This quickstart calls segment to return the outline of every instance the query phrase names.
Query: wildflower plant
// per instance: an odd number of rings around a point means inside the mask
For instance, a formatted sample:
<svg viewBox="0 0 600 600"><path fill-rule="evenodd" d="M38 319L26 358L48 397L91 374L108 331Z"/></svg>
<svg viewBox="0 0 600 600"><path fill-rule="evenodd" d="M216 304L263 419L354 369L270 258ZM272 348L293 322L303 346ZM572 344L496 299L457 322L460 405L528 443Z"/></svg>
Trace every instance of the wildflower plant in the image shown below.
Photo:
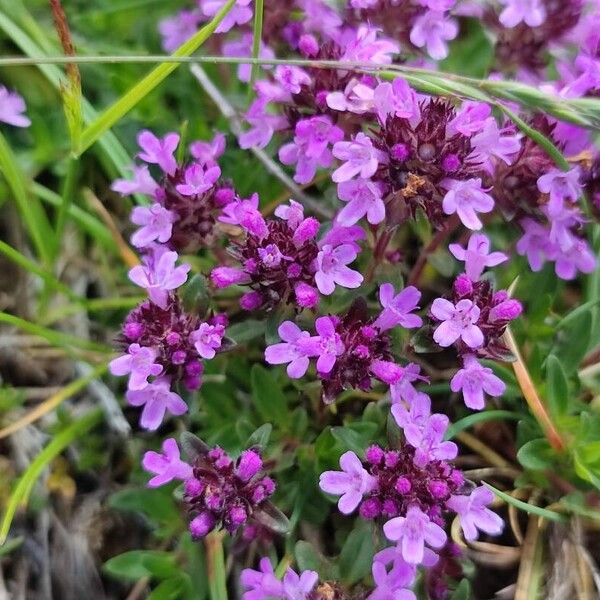
<svg viewBox="0 0 600 600"><path fill-rule="evenodd" d="M190 0L182 10L155 23L164 51L173 54L89 125L94 113L80 93L90 74L80 67L61 1L51 3L68 77L60 87L70 133L65 169L44 164L48 146L17 158L10 144L40 139L57 125L10 87L0 86L0 168L17 203L30 247L24 253L1 241L1 254L38 277L38 322L28 322L16 302L0 316L0 323L43 337L56 349L31 355L65 359L81 375L40 406L0 431L0 439L34 422L68 397L68 408L44 425L54 437L16 485L0 528L2 540L44 466L51 466L38 507L56 503L43 541L66 538L63 513L79 520L88 494L132 533L103 565L107 588L122 593L120 580L135 579L129 598L147 586L151 597L262 600L437 600L491 596L499 592L495 570L519 565L514 584L520 597L574 595L595 585L594 555L585 536L598 516L600 419L598 415L600 198L598 5L590 0L485 0L351 0L334 4L318 0ZM138 102L205 42L213 64L156 92L156 106ZM24 8L0 19L0 30L33 55L45 32L24 43L35 21ZM577 569L568 569L555 554L556 539L577 556ZM0 374L18 388L22 374L0 356ZM49 387L65 383L48 368L32 375ZM119 135L127 149L107 130L137 106ZM79 418L86 387L96 405ZM64 171L65 180L57 197L50 184ZM63 245L80 258L64 264ZM78 451L57 456L78 437ZM14 453L22 464L25 453L17 442ZM104 99L104 75L94 89ZM96 143L100 159L84 152ZM69 302L54 306L52 292ZM80 275L93 263L94 277Z"/></svg>

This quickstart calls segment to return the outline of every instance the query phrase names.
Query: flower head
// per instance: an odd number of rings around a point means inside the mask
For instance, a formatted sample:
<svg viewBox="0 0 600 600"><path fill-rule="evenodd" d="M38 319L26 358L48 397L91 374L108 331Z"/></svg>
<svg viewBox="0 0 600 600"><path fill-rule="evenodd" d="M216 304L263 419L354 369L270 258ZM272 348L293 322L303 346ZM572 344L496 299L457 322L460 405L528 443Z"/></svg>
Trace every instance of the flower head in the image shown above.
<svg viewBox="0 0 600 600"><path fill-rule="evenodd" d="M508 256L501 252L489 252L490 248L490 240L483 234L474 234L470 237L466 250L458 244L449 244L449 250L457 259L465 262L465 271L468 277L473 281L477 281L480 277L485 267L491 267L496 266L508 260Z"/></svg>
<svg viewBox="0 0 600 600"><path fill-rule="evenodd" d="M148 384L148 378L160 375L163 370L163 366L155 362L158 354L154 348L141 346L137 342L129 345L126 354L115 359L110 362L109 367L112 374L118 376L129 375L129 379L128 386L129 390L143 390Z"/></svg>
<svg viewBox="0 0 600 600"><path fill-rule="evenodd" d="M491 369L483 366L478 362L474 355L466 355L463 360L463 368L458 371L451 380L451 388L454 393L462 390L465 403L468 407L476 410L480 410L484 408L484 392L495 397L501 396L504 392L506 387L503 381L493 373Z"/></svg>
<svg viewBox="0 0 600 600"><path fill-rule="evenodd" d="M149 384L141 390L129 390L126 395L128 403L133 406L144 406L140 420L140 424L143 428L151 430L156 430L160 425L167 411L171 414L178 416L187 412L188 407L181 397L170 389L171 383L169 377L160 377Z"/></svg>
<svg viewBox="0 0 600 600"><path fill-rule="evenodd" d="M166 243L171 237L173 228L173 224L176 219L175 214L168 210L158 203L155 203L149 207L138 206L133 209L131 215L131 221L140 227L132 236L131 241L134 246L141 248L148 246L153 242Z"/></svg>
<svg viewBox="0 0 600 600"><path fill-rule="evenodd" d="M429 10L415 19L410 35L410 41L419 48L425 48L430 56L436 60L443 60L448 54L448 50L447 41L454 39L458 33L458 23L452 19L448 19L446 15L441 11Z"/></svg>
<svg viewBox="0 0 600 600"><path fill-rule="evenodd" d="M181 460L178 446L176 442L173 438L166 438L162 445L162 454L153 451L149 451L145 453L142 461L142 465L145 470L156 475L146 484L150 487L159 487L168 483L173 480L187 480L192 474L192 467L187 463Z"/></svg>
<svg viewBox="0 0 600 600"><path fill-rule="evenodd" d="M460 338L469 348L476 348L484 344L484 337L482 331L476 324L479 319L481 309L470 300L461 300L455 305L443 298L436 298L431 307L431 314L442 323L434 331L433 338L441 347L448 347Z"/></svg>
<svg viewBox="0 0 600 600"><path fill-rule="evenodd" d="M458 514L463 532L467 541L474 541L478 536L478 530L482 531L491 535L497 535L501 533L504 527L504 522L498 515L486 507L494 500L494 494L486 486L480 486L472 491L470 495L453 495L446 503L449 508Z"/></svg>
<svg viewBox="0 0 600 600"><path fill-rule="evenodd" d="M500 21L505 27L510 28L515 27L523 22L530 27L538 27L546 20L546 12L543 0L499 0L505 7L499 17Z"/></svg>
<svg viewBox="0 0 600 600"><path fill-rule="evenodd" d="M357 508L366 493L372 490L375 485L376 481L363 467L362 463L353 452L349 451L340 456L340 466L343 471L327 471L321 474L319 484L320 487L324 492L341 496L338 502L338 509L344 514L350 514Z"/></svg>
<svg viewBox="0 0 600 600"><path fill-rule="evenodd" d="M421 510L417 506L413 506L408 509L405 517L395 517L384 524L384 532L387 538L400 543L402 556L407 563L418 564L422 562L424 557L425 544L435 548L440 548L446 543L447 537L443 529L435 523Z"/></svg>
<svg viewBox="0 0 600 600"><path fill-rule="evenodd" d="M186 263L175 268L175 264L178 258L178 253L171 251L166 251L158 256L160 257L147 260L145 265L139 265L132 268L129 272L129 277L132 282L141 287L147 290L151 301L161 308L166 310L169 299L169 292L176 289L185 283L189 271L191 267Z"/></svg>
<svg viewBox="0 0 600 600"><path fill-rule="evenodd" d="M442 186L448 191L443 199L443 211L448 215L456 213L463 224L468 228L474 230L480 230L482 225L477 213L490 213L494 207L494 199L481 187L481 179L477 178L464 181L460 180L447 179L442 182Z"/></svg>
<svg viewBox="0 0 600 600"><path fill-rule="evenodd" d="M4 86L0 85L0 121L7 123L16 127L27 127L31 124L31 120L24 114L26 107L25 101L18 93L11 91Z"/></svg>
<svg viewBox="0 0 600 600"><path fill-rule="evenodd" d="M151 164L157 164L167 175L174 175L177 168L177 164L173 155L179 143L180 137L177 133L169 133L163 138L157 138L151 131L145 130L138 134L137 141L142 151L138 155L141 160Z"/></svg>
<svg viewBox="0 0 600 600"><path fill-rule="evenodd" d="M385 283L380 286L379 295L383 310L380 315L375 321L374 326L378 327L381 332L399 325L408 329L422 326L422 319L418 316L410 313L418 308L417 306L422 293L413 286L405 288L395 296L392 284Z"/></svg>
<svg viewBox="0 0 600 600"><path fill-rule="evenodd" d="M279 336L284 342L268 346L265 351L265 360L270 364L280 364L289 363L287 369L288 376L294 379L302 377L307 371L309 364L309 353L305 343L309 340L310 334L306 331L301 331L299 327L290 321L285 321L279 326L278 330Z"/></svg>
<svg viewBox="0 0 600 600"><path fill-rule="evenodd" d="M366 179L374 175L377 170L379 163L384 163L387 159L384 153L374 147L370 138L362 132L358 132L352 141L339 141L333 145L333 156L345 162L332 173L332 180L337 183L347 181L358 175L362 178Z"/></svg>
<svg viewBox="0 0 600 600"><path fill-rule="evenodd" d="M355 260L357 253L350 244L343 244L337 247L327 244L322 247L317 256L317 270L315 274L315 282L320 292L325 295L329 295L333 293L336 284L351 289L359 287L363 280L363 276L358 272L351 269L346 266Z"/></svg>

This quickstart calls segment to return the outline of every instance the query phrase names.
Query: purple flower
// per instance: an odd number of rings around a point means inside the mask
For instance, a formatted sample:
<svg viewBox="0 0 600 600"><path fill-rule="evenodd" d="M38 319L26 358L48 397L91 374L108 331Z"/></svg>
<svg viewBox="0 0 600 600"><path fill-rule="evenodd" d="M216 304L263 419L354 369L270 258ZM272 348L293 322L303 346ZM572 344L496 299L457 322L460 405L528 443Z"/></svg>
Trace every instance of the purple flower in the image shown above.
<svg viewBox="0 0 600 600"><path fill-rule="evenodd" d="M365 179L370 178L377 170L379 163L386 163L388 159L384 153L373 146L371 139L363 133L359 131L356 135L353 141L340 141L334 144L333 149L333 155L337 158L345 162L337 169L332 173L332 180L337 183L343 182L349 180L358 175Z"/></svg>
<svg viewBox="0 0 600 600"><path fill-rule="evenodd" d="M127 354L112 360L109 364L109 368L111 373L116 376L123 376L129 374L128 390L141 390L148 385L148 377L160 375L163 369L161 365L154 362L158 356L157 352L154 348L146 347L141 347L138 343L133 343L128 348Z"/></svg>
<svg viewBox="0 0 600 600"><path fill-rule="evenodd" d="M390 64L392 60L391 54L395 54L399 52L399 47L397 43L388 39L377 39L379 30L365 25L360 25L352 39L346 44L343 55L339 58L341 62L367 62L378 64Z"/></svg>
<svg viewBox="0 0 600 600"><path fill-rule="evenodd" d="M0 121L7 123L16 127L27 127L31 124L31 120L23 114L27 108L24 100L21 95L8 89L4 86L0 85Z"/></svg>
<svg viewBox="0 0 600 600"><path fill-rule="evenodd" d="M295 136L293 142L285 145L279 150L279 158L284 165L297 164L294 180L301 184L309 183L313 179L318 167L330 167L332 160L332 155L329 146L343 139L343 131L332 123L330 118L326 116L316 116L298 121L295 128Z"/></svg>
<svg viewBox="0 0 600 600"><path fill-rule="evenodd" d="M465 262L465 271L468 277L473 281L477 281L483 272L484 268L496 266L508 260L508 256L501 252L489 252L490 248L490 240L483 234L474 234L470 237L466 250L458 244L450 244L449 249L455 258Z"/></svg>
<svg viewBox="0 0 600 600"><path fill-rule="evenodd" d="M428 398L427 395L420 392L414 387L413 383L417 381L423 381L427 383L428 379L420 374L420 366L414 363L408 363L402 370L401 378L390 387L391 400L393 404L403 401L412 406L422 394Z"/></svg>
<svg viewBox="0 0 600 600"><path fill-rule="evenodd" d="M224 33L230 30L236 25L243 25L252 19L252 10L250 7L251 0L237 0L232 9L227 14L215 30L216 33ZM223 7L226 3L226 0L199 0L198 4L204 15L211 18L215 16Z"/></svg>
<svg viewBox="0 0 600 600"><path fill-rule="evenodd" d="M166 243L172 235L173 224L177 218L174 213L166 209L158 203L155 203L149 207L138 206L133 209L131 215L131 221L135 224L141 226L131 237L131 241L134 246L141 248L149 245L155 241L162 243Z"/></svg>
<svg viewBox="0 0 600 600"><path fill-rule="evenodd" d="M312 81L309 75L301 68L291 65L278 65L275 69L274 78L286 91L292 94L298 94L301 90L302 85L311 86Z"/></svg>
<svg viewBox="0 0 600 600"><path fill-rule="evenodd" d="M536 272L541 270L546 260L552 252L552 246L549 241L549 230L539 223L531 219L527 218L521 221L520 224L524 231L523 235L517 242L516 249L519 255L526 256L532 271Z"/></svg>
<svg viewBox="0 0 600 600"><path fill-rule="evenodd" d="M363 280L363 276L358 272L353 270L346 266L356 259L357 254L353 247L349 244L343 244L335 248L327 243L319 252L317 258L317 270L315 274L315 282L320 292L325 295L329 295L333 293L336 284L346 288L356 288L360 286Z"/></svg>
<svg viewBox="0 0 600 600"><path fill-rule="evenodd" d="M181 194L185 196L193 196L201 194L210 189L221 175L221 169L217 166L210 166L206 169L203 165L195 163L188 167L185 171L185 183L176 185L176 190Z"/></svg>
<svg viewBox="0 0 600 600"><path fill-rule="evenodd" d="M349 514L353 512L361 502L364 495L373 489L376 483L376 479L365 470L361 462L354 452L349 451L341 455L339 463L342 471L327 471L321 474L319 484L320 488L327 493L341 496L338 502L338 509L344 514Z"/></svg>
<svg viewBox="0 0 600 600"><path fill-rule="evenodd" d="M339 183L337 189L338 197L343 201L347 202L346 206L337 214L336 221L341 224L347 226L353 225L366 215L369 223L375 225L383 221L386 215L385 206L382 197L381 185L368 179L362 179L361 178Z"/></svg>
<svg viewBox="0 0 600 600"><path fill-rule="evenodd" d="M156 475L146 484L150 487L159 487L166 484L175 479L180 480L185 480L192 476L192 467L180 459L180 452L176 442L173 438L167 438L162 445L162 454L153 451L149 451L145 453L142 461L142 465L145 470Z"/></svg>
<svg viewBox="0 0 600 600"><path fill-rule="evenodd" d="M240 225L240 220L238 219L248 213L253 214L258 211L259 203L259 197L257 193L254 193L250 198L244 199L237 199L225 205L219 218L219 221L234 225Z"/></svg>
<svg viewBox="0 0 600 600"><path fill-rule="evenodd" d="M132 268L128 274L131 281L137 285L147 290L150 299L158 306L163 309L167 308L169 297L169 291L173 290L181 286L187 279L187 275L190 269L190 265L186 264L175 267L175 264L178 258L178 254L173 251L163 252L157 260L148 262L144 265L139 265ZM149 264L153 262L156 264Z"/></svg>
<svg viewBox="0 0 600 600"><path fill-rule="evenodd" d="M266 113L267 99L258 97L252 104L244 116L251 128L239 136L239 144L242 149L247 149L251 147L263 148L267 146L275 131L285 128L288 123L286 118L282 116Z"/></svg>
<svg viewBox="0 0 600 600"><path fill-rule="evenodd" d="M220 325L213 325L206 323L201 323L197 330L193 331L191 335L191 339L198 353L202 358L209 359L214 358L216 351L221 347L224 331L224 327Z"/></svg>
<svg viewBox="0 0 600 600"><path fill-rule="evenodd" d="M253 36L251 32L243 33L240 39L232 40L228 40L223 43L222 52L223 56L240 58L241 57L252 57ZM237 72L237 76L239 80L246 83L251 80L252 65L245 63L238 65ZM265 43L261 40L259 53L259 57L263 59L271 59L275 58L273 50L264 44ZM263 68L270 69L271 67L263 64Z"/></svg>
<svg viewBox="0 0 600 600"><path fill-rule="evenodd" d="M393 417L400 428L404 429L410 425L413 425L419 428L425 428L431 415L431 398L425 393L416 392L416 394L408 400L404 397L396 398L392 397L393 404L391 408L391 412ZM404 400L409 408L407 409L399 400Z"/></svg>
<svg viewBox="0 0 600 600"><path fill-rule="evenodd" d="M302 572L298 575L293 569L288 568L283 579L283 597L287 600L307 600L310 593L318 582L318 575L315 571L307 570Z"/></svg>
<svg viewBox="0 0 600 600"><path fill-rule="evenodd" d="M318 318L315 322L315 327L317 331L318 335L309 338L304 345L306 351L312 356L318 356L317 365L317 370L321 373L325 374L330 373L334 366L338 356L342 355L345 349L340 337L335 328L335 322L332 317L324 316Z"/></svg>
<svg viewBox="0 0 600 600"><path fill-rule="evenodd" d="M159 22L158 30L162 37L162 46L165 51L171 53L196 33L199 24L201 20L200 16L197 11L182 10L174 16L170 18L164 19Z"/></svg>
<svg viewBox="0 0 600 600"><path fill-rule="evenodd" d="M223 155L226 147L226 141L225 136L222 132L217 132L211 141L199 140L192 142L189 147L191 155L200 163L203 165L215 165L218 158Z"/></svg>
<svg viewBox="0 0 600 600"><path fill-rule="evenodd" d="M484 337L480 328L476 325L480 315L480 308L470 300L465 299L461 300L455 305L443 298L436 298L431 307L431 314L442 323L434 331L433 338L441 347L448 347L460 338L469 348L476 348L484 344Z"/></svg>
<svg viewBox="0 0 600 600"><path fill-rule="evenodd" d="M170 379L167 377L160 377L140 390L129 390L126 395L128 403L133 406L144 406L141 417L140 422L141 427L150 430L155 430L161 425L166 411L177 416L184 414L188 409L187 405L179 395L170 390Z"/></svg>
<svg viewBox="0 0 600 600"><path fill-rule="evenodd" d="M323 237L318 244L322 249L325 245L338 246L344 244L350 244L357 254L360 250L360 246L357 242L366 238L365 231L359 225L349 226L344 226L334 222L332 227Z"/></svg>
<svg viewBox="0 0 600 600"><path fill-rule="evenodd" d="M138 144L142 151L138 155L139 158L149 164L157 164L167 175L174 175L177 168L177 163L173 155L179 143L180 137L177 133L169 133L163 138L157 138L151 131L145 130L139 133L137 139Z"/></svg>
<svg viewBox="0 0 600 600"><path fill-rule="evenodd" d="M585 240L574 238L573 244L568 250L564 251L557 247L555 259L556 260L555 269L556 274L561 278L565 280L570 280L575 278L578 271L585 273L591 273L596 269L597 261L596 257Z"/></svg>
<svg viewBox="0 0 600 600"><path fill-rule="evenodd" d="M399 77L390 82L380 83L375 89L373 99L373 103L379 118L384 125L388 116L392 115L403 119L416 120L420 117L420 110L418 98L415 92L404 79Z"/></svg>
<svg viewBox="0 0 600 600"><path fill-rule="evenodd" d="M422 321L421 317L410 313L418 308L417 306L421 296L421 292L413 286L406 287L395 296L393 284L385 283L380 286L379 293L380 302L383 307L383 310L373 325L384 331L390 329L399 325L407 329L418 327L422 326Z"/></svg>
<svg viewBox="0 0 600 600"><path fill-rule="evenodd" d="M240 269L232 267L217 267L211 271L210 278L217 288L222 288L230 286L250 283L251 279L247 273Z"/></svg>
<svg viewBox="0 0 600 600"><path fill-rule="evenodd" d="M479 363L474 355L466 355L463 360L463 368L458 371L451 380L451 388L454 393L462 390L463 395L466 406L475 410L480 410L484 408L484 392L491 396L496 397L501 396L504 392L506 388L504 382L493 373L492 369L483 366Z"/></svg>
<svg viewBox="0 0 600 600"><path fill-rule="evenodd" d="M429 55L436 60L441 60L447 57L448 53L448 47L446 42L455 38L458 33L458 24L453 20L447 18L443 12L430 10L417 17L413 23L410 35L410 41L419 48L426 48Z"/></svg>
<svg viewBox="0 0 600 600"><path fill-rule="evenodd" d="M466 540L473 541L478 537L478 530L482 531L491 535L497 535L501 533L504 527L504 522L498 515L486 507L494 500L494 494L486 486L480 486L471 492L470 496L460 495L453 495L446 503L447 507L459 514L460 524Z"/></svg>
<svg viewBox="0 0 600 600"><path fill-rule="evenodd" d="M486 123L491 114L491 108L488 104L480 102L464 102L454 118L448 123L446 131L448 136L452 136L458 133L468 137L481 131Z"/></svg>
<svg viewBox="0 0 600 600"><path fill-rule="evenodd" d="M455 458L458 452L457 445L449 441L444 441L444 436L449 424L449 420L447 416L442 414L432 414L422 425L418 425L413 422L408 424L404 428L404 432L407 442L415 448L414 462L416 466L422 467L433 460L451 460Z"/></svg>
<svg viewBox="0 0 600 600"><path fill-rule="evenodd" d="M418 564L422 562L424 557L425 544L433 548L440 548L446 543L447 537L443 529L435 523L417 506L411 506L408 510L405 517L395 517L383 525L384 533L389 540L400 542L402 556L407 563Z"/></svg>
<svg viewBox="0 0 600 600"><path fill-rule="evenodd" d="M546 19L546 10L542 0L499 0L505 7L499 17L500 22L507 28L513 28L523 22L530 27L537 27L543 24Z"/></svg>
<svg viewBox="0 0 600 600"><path fill-rule="evenodd" d="M496 121L492 116L485 121L482 131L478 133L470 140L474 150L472 159L482 162L484 167L490 172L492 172L491 157L495 157L509 165L512 164L514 155L519 151L521 146L519 134L511 134L509 130L500 130Z"/></svg>
<svg viewBox="0 0 600 600"><path fill-rule="evenodd" d="M407 565L408 569L394 565L388 573L385 565L382 562L374 561L372 565L372 573L375 585L375 589L365 600L416 600L415 594L410 590L404 587L411 583L414 578L414 571ZM408 572L413 576L406 582L406 575Z"/></svg>
<svg viewBox="0 0 600 600"><path fill-rule="evenodd" d="M281 219L286 221L291 229L296 229L304 219L304 206L290 198L289 205L284 204L280 205L275 209L274 214Z"/></svg>
<svg viewBox="0 0 600 600"><path fill-rule="evenodd" d="M285 321L278 327L278 333L283 342L268 346L265 351L265 360L270 364L281 364L288 363L287 372L289 377L295 379L302 377L307 371L309 364L309 360L306 345L302 342L307 342L310 336L309 332L300 330L296 324L290 321Z"/></svg>
<svg viewBox="0 0 600 600"><path fill-rule="evenodd" d="M269 559L265 557L260 560L259 567L260 570L244 569L241 574L241 583L249 591L245 591L242 597L243 600L264 600L267 598L281 598L283 591L283 584L279 581L275 575L273 567Z"/></svg>
<svg viewBox="0 0 600 600"><path fill-rule="evenodd" d="M119 193L124 196L131 195L136 193L154 196L159 189L158 185L151 175L146 165L139 166L133 164L132 169L134 180L118 179L113 182L111 189Z"/></svg>
<svg viewBox="0 0 600 600"><path fill-rule="evenodd" d="M482 224L476 213L490 213L494 207L494 200L482 187L480 178L475 178L462 181L447 178L441 181L441 186L448 190L443 199L442 205L444 213L450 215L456 213L463 224L468 228L474 230L481 230Z"/></svg>
<svg viewBox="0 0 600 600"><path fill-rule="evenodd" d="M351 112L357 114L363 114L372 110L373 106L374 94L373 88L356 78L352 78L348 83L343 91L337 91L329 92L326 97L327 106L333 110L344 112Z"/></svg>
<svg viewBox="0 0 600 600"><path fill-rule="evenodd" d="M564 200L570 200L574 202L580 197L582 187L579 181L580 177L580 170L578 166L565 173L557 169L553 169L538 179L537 186L540 192L550 195L550 200L547 207L548 213L552 216L560 214L564 207Z"/></svg>

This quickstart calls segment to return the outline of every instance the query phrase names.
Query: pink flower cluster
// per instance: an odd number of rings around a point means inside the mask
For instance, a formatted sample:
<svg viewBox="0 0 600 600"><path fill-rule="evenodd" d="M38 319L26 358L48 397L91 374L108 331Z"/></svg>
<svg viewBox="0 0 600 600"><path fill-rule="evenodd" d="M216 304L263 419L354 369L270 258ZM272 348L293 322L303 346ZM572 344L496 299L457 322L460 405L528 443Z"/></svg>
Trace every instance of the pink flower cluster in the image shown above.
<svg viewBox="0 0 600 600"><path fill-rule="evenodd" d="M195 539L202 538L221 524L228 532L233 533L253 519L261 520L261 511L268 509L268 499L273 493L276 487L274 481L262 473L263 462L259 452L254 449L245 449L235 461L219 447L210 448L198 439L188 436L187 442L188 448L193 448L193 459L191 464L181 460L178 446L174 439L168 438L163 442L162 453L151 451L145 453L142 463L145 470L155 475L147 484L151 487L159 487L177 479L183 482L183 500L186 506L189 518L189 531Z"/></svg>
<svg viewBox="0 0 600 600"><path fill-rule="evenodd" d="M357 300L343 317L323 316L316 319L315 326L317 335L311 336L308 331L302 331L294 322L286 321L278 329L282 342L268 347L265 352L266 361L271 364L288 364L287 372L291 378L300 378L307 372L311 358L316 358L316 371L322 382L324 402L331 403L342 390L353 388L367 390L371 389L371 378L374 377L389 385L400 384L405 378L405 369L393 361L389 336L386 332L399 325L405 328L416 328L422 324L421 318L411 313L417 308L421 294L415 287L409 287L396 294L391 284L383 284L380 289L380 299L383 309L377 318L369 318L365 300Z"/></svg>

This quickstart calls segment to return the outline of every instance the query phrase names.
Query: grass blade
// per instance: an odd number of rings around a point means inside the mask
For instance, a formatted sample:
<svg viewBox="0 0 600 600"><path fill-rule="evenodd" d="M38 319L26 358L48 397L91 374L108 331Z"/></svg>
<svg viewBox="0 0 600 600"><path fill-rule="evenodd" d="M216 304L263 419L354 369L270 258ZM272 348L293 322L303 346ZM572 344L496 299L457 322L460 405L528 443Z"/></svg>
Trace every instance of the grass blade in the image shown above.
<svg viewBox="0 0 600 600"><path fill-rule="evenodd" d="M136 84L111 106L102 113L83 131L78 155L82 154L116 123L165 79L171 73L178 68L179 63L163 63L154 68L151 72ZM200 47L212 34L234 5L236 0L228 0L211 21L185 42L174 52L174 56L189 56Z"/></svg>
<svg viewBox="0 0 600 600"><path fill-rule="evenodd" d="M60 405L62 402L76 394L87 386L93 380L99 377L106 372L108 367L105 363L98 366L88 374L73 381L38 405L33 409L14 422L1 429L0 430L0 439L5 438L29 424L34 422Z"/></svg>
<svg viewBox="0 0 600 600"><path fill-rule="evenodd" d="M50 243L53 239L52 231L46 215L39 202L28 195L25 180L16 158L4 136L0 132L0 167L11 190L22 218L37 254L42 263L47 266L51 264L52 256L52 250Z"/></svg>
<svg viewBox="0 0 600 600"><path fill-rule="evenodd" d="M263 18L264 8L264 0L255 0L254 13L253 39L252 54L253 59L259 59L261 43L262 41ZM252 66L251 77L249 89L251 94L254 83L257 78L260 66L258 62L255 62Z"/></svg>
<svg viewBox="0 0 600 600"><path fill-rule="evenodd" d="M491 410L469 415L451 424L446 433L445 439L449 440L456 436L459 433L471 427L476 424L489 421L506 419L517 420L521 419L522 415L514 412L503 410Z"/></svg>
<svg viewBox="0 0 600 600"><path fill-rule="evenodd" d="M0 546L5 542L13 520L18 508L26 505L32 489L45 467L73 441L86 433L102 420L103 414L99 408L88 413L55 436L33 461L20 478L8 502L0 527Z"/></svg>
<svg viewBox="0 0 600 600"><path fill-rule="evenodd" d="M80 303L85 300L77 295L67 286L55 278L54 276L9 245L0 240L0 252L13 262L27 271L40 277L45 282L47 286L60 292L75 302Z"/></svg>
<svg viewBox="0 0 600 600"><path fill-rule="evenodd" d="M0 312L0 323L11 325L29 333L44 338L52 345L60 347L69 350L74 348L107 354L113 352L110 347L61 332L47 328L4 312Z"/></svg>
<svg viewBox="0 0 600 600"><path fill-rule="evenodd" d="M539 507L517 499L510 495L496 488L485 482L481 482L487 487L496 495L509 504L514 506L519 509L531 514L556 522L563 522L567 520L565 516L553 511Z"/></svg>

